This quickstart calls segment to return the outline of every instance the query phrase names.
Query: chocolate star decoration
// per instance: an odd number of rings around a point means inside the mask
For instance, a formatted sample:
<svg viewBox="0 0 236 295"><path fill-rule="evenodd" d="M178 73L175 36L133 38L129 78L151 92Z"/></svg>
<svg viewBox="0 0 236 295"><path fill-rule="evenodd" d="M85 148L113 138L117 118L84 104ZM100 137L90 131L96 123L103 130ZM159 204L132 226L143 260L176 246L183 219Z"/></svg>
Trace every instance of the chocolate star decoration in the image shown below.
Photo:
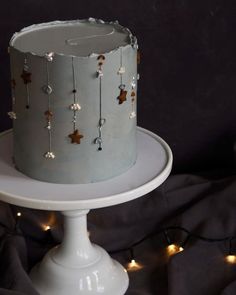
<svg viewBox="0 0 236 295"><path fill-rule="evenodd" d="M27 84L33 82L31 80L31 76L32 74L31 73L24 70L23 71L21 75L22 80L23 78L24 84Z"/></svg>
<svg viewBox="0 0 236 295"><path fill-rule="evenodd" d="M69 136L71 139L71 143L75 143L80 144L81 137L82 139L84 136L80 134L79 133L78 129L77 129L71 134L69 134Z"/></svg>
<svg viewBox="0 0 236 295"><path fill-rule="evenodd" d="M127 91L126 91L122 89L120 91L120 95L118 96L119 104L121 104L125 101L127 100L126 95L127 95Z"/></svg>
<svg viewBox="0 0 236 295"><path fill-rule="evenodd" d="M45 114L47 120L50 121L50 119L51 119L53 115L52 111L49 110L45 111L44 115Z"/></svg>

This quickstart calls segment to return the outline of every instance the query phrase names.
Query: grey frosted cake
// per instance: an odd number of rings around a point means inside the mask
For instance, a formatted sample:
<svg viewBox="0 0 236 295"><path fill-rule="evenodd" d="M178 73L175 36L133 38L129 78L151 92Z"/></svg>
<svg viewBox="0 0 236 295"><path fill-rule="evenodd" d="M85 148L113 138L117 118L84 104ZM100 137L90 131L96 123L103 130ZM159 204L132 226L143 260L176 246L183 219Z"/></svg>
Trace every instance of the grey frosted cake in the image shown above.
<svg viewBox="0 0 236 295"><path fill-rule="evenodd" d="M98 182L112 178L126 171L133 166L136 160L136 111L137 89L137 41L128 29L123 27L116 22L107 23L91 18L87 20L58 21L30 26L14 34L10 42L9 50L11 62L11 75L13 108L9 115L13 120L14 154L14 162L17 169L32 178L48 182L73 184Z"/></svg>

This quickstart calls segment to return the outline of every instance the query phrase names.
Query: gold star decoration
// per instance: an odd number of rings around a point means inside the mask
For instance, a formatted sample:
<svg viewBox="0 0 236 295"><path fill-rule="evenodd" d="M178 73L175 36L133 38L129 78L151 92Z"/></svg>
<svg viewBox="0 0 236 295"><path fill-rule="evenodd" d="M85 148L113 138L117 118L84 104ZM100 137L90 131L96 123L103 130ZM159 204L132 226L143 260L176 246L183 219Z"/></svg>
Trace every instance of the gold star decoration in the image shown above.
<svg viewBox="0 0 236 295"><path fill-rule="evenodd" d="M80 142L81 138L85 137L81 134L80 135L78 129L77 129L71 134L69 134L69 138L71 139L71 143L75 143L80 144Z"/></svg>
<svg viewBox="0 0 236 295"><path fill-rule="evenodd" d="M121 104L125 101L127 100L126 95L127 95L127 91L126 91L123 89L120 90L120 95L118 96L119 104Z"/></svg>
<svg viewBox="0 0 236 295"><path fill-rule="evenodd" d="M31 73L24 70L23 71L21 75L22 80L23 78L24 84L27 84L33 82L31 80L31 76L32 74Z"/></svg>
<svg viewBox="0 0 236 295"><path fill-rule="evenodd" d="M49 110L45 111L44 115L45 114L47 120L50 121L50 119L51 119L53 115L52 111Z"/></svg>

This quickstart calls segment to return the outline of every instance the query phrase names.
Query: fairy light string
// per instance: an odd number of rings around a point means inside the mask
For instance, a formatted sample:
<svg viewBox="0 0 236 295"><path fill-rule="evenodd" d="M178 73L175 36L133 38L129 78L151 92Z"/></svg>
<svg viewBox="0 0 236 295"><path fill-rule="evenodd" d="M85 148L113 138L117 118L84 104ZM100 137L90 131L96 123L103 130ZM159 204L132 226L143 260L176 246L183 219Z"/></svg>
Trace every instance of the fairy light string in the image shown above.
<svg viewBox="0 0 236 295"><path fill-rule="evenodd" d="M163 234L167 242L167 252L169 256L175 255L180 252L184 251L184 245L186 245L190 238L194 238L200 240L210 243L219 242L228 242L229 244L228 252L225 256L225 262L229 264L236 264L236 258L235 251L233 251L233 241L236 240L236 236L230 236L219 238L209 238L195 233L190 231L183 227L179 226L169 226L171 227L161 228L148 234L128 247L112 251L108 251L110 255L119 253L124 252L128 252L130 257L129 261L127 265L127 271L137 271L143 268L144 266L138 262L135 256L135 247L136 247L145 241L157 235ZM20 222L24 215L19 210L15 215L15 226L14 230L8 229L6 225L0 222L0 225L5 229L5 233L1 240L3 242L4 238L10 235L21 236L26 237L24 233L20 227ZM51 234L52 226L47 224L42 227L42 230L46 232L45 240L38 238L27 236L27 238L39 243L43 244L50 241L51 244L54 244L54 242ZM187 234L187 237L182 244L182 246L179 246L173 242L170 238L169 233L173 231Z"/></svg>
<svg viewBox="0 0 236 295"><path fill-rule="evenodd" d="M108 251L111 255L123 252L128 252L130 257L129 262L127 268L128 271L134 271L139 270L144 267L137 260L135 256L135 247L141 244L148 239L158 235L163 234L165 238L167 243L167 247L166 247L168 255L171 256L183 251L184 251L185 246L191 238L198 240L204 241L209 243L220 242L228 242L229 244L228 252L225 256L225 261L230 264L236 264L236 253L233 249L233 245L232 244L235 239L236 241L236 236L230 236L218 238L209 238L195 233L190 231L183 227L179 226L170 226L165 228L161 228L148 234L128 247L112 251ZM5 225L1 223L0 225L5 228L6 234L14 235L20 235L24 236L24 233L21 228L19 231L20 221L24 216L19 210L15 215L16 217L15 231L8 229ZM184 233L188 236L181 245L175 243L170 239L169 232L175 232ZM51 236L52 227L48 224L41 229L46 232ZM41 240L33 237L26 237L38 242L42 242Z"/></svg>

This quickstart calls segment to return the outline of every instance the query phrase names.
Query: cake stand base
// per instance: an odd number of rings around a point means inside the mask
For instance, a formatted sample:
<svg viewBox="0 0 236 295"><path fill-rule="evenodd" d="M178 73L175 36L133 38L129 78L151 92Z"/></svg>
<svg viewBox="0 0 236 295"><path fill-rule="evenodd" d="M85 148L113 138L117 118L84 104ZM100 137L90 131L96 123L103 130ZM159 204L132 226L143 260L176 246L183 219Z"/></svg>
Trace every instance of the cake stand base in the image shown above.
<svg viewBox="0 0 236 295"><path fill-rule="evenodd" d="M87 216L88 210L64 211L63 213L65 218L64 237L62 244L54 248L46 254L42 262L34 267L30 274L31 279L37 291L42 295L64 295L87 294L122 295L127 291L129 281L127 271L117 262L110 257L105 250L98 246L91 243L88 236L87 229Z"/></svg>

